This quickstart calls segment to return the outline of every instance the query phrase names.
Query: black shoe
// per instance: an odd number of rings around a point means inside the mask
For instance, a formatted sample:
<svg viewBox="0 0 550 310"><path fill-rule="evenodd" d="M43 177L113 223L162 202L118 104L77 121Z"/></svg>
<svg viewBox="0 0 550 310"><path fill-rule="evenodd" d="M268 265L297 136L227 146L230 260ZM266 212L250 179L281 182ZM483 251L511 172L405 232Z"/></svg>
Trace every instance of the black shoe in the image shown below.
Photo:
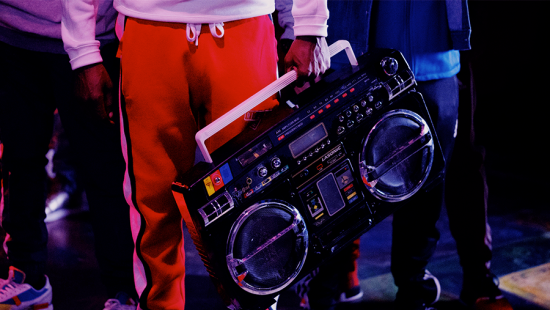
<svg viewBox="0 0 550 310"><path fill-rule="evenodd" d="M417 277L407 284L399 286L395 302L395 310L421 310L436 309L431 306L438 301L441 293L441 288L438 279L427 270L426 269L424 274Z"/></svg>
<svg viewBox="0 0 550 310"><path fill-rule="evenodd" d="M479 278L473 279L464 279L463 288L460 297L461 302L471 309L480 310L512 310L512 307L508 301L503 295L501 290L499 288L499 278L492 274L488 274Z"/></svg>

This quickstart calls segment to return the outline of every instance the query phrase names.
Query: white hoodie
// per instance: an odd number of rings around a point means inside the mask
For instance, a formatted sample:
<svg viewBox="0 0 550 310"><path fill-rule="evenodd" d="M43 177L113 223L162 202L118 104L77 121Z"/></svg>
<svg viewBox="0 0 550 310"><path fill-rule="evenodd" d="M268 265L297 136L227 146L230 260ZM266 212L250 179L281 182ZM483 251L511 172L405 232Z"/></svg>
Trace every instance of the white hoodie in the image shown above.
<svg viewBox="0 0 550 310"><path fill-rule="evenodd" d="M207 24L225 22L266 15L275 11L275 0L114 0L114 6L122 15L143 19L166 22L174 22L196 24ZM74 69L90 64L101 62L101 57L99 53L99 42L95 40L95 19L99 0L63 0L64 13L62 19L62 35L65 48L71 59L71 64ZM292 11L294 18L294 32L295 36L309 35L314 36L326 36L328 15L327 0L294 0Z"/></svg>

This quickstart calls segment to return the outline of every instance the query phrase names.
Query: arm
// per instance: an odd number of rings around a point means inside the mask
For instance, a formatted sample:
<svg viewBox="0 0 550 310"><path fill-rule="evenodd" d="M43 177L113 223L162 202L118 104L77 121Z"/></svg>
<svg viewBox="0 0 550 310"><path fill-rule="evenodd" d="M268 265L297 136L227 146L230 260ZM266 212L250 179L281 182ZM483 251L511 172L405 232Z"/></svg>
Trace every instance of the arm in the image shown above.
<svg viewBox="0 0 550 310"><path fill-rule="evenodd" d="M110 119L112 115L111 111L114 95L112 82L106 70L102 64L102 59L99 48L100 42L95 39L96 17L98 4L98 0L62 0L63 11L61 24L62 28L62 38L64 43L64 47L69 56L71 65L76 74L75 87L75 92L78 102L82 104L89 117L97 121L107 121L113 123Z"/></svg>
<svg viewBox="0 0 550 310"><path fill-rule="evenodd" d="M293 1L291 0L275 0L276 9L278 12L278 22L279 26L284 30L280 38L282 40L295 40L294 31L294 19L292 15L292 11Z"/></svg>

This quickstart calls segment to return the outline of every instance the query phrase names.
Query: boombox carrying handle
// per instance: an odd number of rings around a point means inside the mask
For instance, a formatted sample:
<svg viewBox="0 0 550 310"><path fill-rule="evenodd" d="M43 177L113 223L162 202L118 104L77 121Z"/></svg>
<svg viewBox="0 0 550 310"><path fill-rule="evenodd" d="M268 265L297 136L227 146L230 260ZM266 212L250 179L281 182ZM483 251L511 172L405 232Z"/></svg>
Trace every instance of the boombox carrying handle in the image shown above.
<svg viewBox="0 0 550 310"><path fill-rule="evenodd" d="M207 163L212 163L212 159L205 145L205 141L209 138L246 113L251 110L274 94L278 92L296 80L297 76L296 72L292 70L270 84L228 112L205 127L197 132L195 138L199 148L204 158ZM344 40L340 40L329 46L330 57L345 49L351 65L355 66L359 65L357 61L349 42Z"/></svg>

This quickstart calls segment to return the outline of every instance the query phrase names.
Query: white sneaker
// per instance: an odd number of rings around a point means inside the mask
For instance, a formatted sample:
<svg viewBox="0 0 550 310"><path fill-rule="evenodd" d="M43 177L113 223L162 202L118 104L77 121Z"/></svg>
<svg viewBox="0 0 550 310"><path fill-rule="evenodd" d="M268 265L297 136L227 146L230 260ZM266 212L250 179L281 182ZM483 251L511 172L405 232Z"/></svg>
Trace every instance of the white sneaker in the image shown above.
<svg viewBox="0 0 550 310"><path fill-rule="evenodd" d="M109 299L106 301L104 310L136 310L137 308L136 304L132 298L129 298L127 294L123 293L120 293L116 295L114 299Z"/></svg>
<svg viewBox="0 0 550 310"><path fill-rule="evenodd" d="M9 276L7 280L0 280L0 309L19 310L27 309L40 310L53 310L52 299L52 288L48 278L46 275L46 284L42 289L38 290L34 289L31 285L24 283L26 273L12 266L9 269Z"/></svg>

